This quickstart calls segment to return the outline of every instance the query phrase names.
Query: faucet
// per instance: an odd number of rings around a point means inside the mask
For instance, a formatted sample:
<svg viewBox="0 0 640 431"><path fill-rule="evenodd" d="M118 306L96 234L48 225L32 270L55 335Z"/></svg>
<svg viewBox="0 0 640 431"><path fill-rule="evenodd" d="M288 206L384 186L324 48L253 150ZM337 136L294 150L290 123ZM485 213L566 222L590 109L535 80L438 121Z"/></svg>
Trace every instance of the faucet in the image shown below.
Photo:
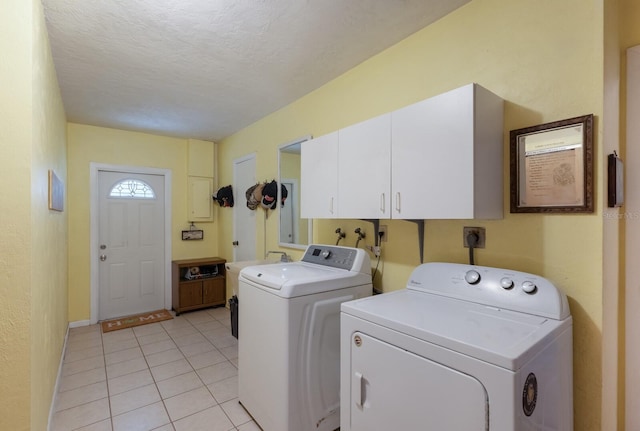
<svg viewBox="0 0 640 431"><path fill-rule="evenodd" d="M360 241L366 236L364 231L359 227L357 228L356 228L354 232L358 235L357 242L356 240L355 248L357 248L359 244Z"/></svg>
<svg viewBox="0 0 640 431"><path fill-rule="evenodd" d="M290 256L288 256L286 252L278 251L268 251L265 256L265 260L266 259L268 258L269 254L281 254L280 262L291 262L292 260Z"/></svg>

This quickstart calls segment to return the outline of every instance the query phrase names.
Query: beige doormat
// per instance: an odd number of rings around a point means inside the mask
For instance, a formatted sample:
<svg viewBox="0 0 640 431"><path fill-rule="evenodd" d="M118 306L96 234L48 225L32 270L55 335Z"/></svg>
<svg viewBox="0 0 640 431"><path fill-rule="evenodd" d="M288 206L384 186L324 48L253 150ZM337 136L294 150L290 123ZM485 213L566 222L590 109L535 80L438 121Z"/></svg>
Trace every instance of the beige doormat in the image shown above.
<svg viewBox="0 0 640 431"><path fill-rule="evenodd" d="M105 321L101 322L102 330L103 333L152 323L173 319L172 314L168 311L163 309L137 315L129 316Z"/></svg>

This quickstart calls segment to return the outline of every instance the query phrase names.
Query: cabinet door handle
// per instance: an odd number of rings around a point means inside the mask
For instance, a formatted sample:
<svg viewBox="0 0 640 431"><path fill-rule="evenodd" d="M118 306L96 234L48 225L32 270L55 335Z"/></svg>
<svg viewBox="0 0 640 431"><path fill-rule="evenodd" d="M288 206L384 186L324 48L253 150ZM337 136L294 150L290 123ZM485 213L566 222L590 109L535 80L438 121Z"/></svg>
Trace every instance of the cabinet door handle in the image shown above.
<svg viewBox="0 0 640 431"><path fill-rule="evenodd" d="M395 208L398 213L400 212L401 203L400 202L400 192L396 192L396 199Z"/></svg>
<svg viewBox="0 0 640 431"><path fill-rule="evenodd" d="M385 214L385 193L383 193L381 194L380 203L380 207L381 213Z"/></svg>
<svg viewBox="0 0 640 431"><path fill-rule="evenodd" d="M329 210L332 215L334 212L334 199L332 196L330 199L330 203Z"/></svg>

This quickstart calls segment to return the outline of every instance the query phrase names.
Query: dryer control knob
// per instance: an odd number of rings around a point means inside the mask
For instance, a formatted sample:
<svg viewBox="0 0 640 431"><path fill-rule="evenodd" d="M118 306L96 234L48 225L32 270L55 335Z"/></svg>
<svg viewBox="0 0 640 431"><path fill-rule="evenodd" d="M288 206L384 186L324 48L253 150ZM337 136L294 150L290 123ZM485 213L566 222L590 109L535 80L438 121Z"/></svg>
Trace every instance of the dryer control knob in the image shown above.
<svg viewBox="0 0 640 431"><path fill-rule="evenodd" d="M481 277L479 273L474 270L470 270L466 272L465 277L465 281L470 284L476 284L480 281Z"/></svg>
<svg viewBox="0 0 640 431"><path fill-rule="evenodd" d="M322 252L322 256L324 259L328 259L332 254L330 250L326 250Z"/></svg>
<svg viewBox="0 0 640 431"><path fill-rule="evenodd" d="M506 290L513 288L514 284L513 280L507 277L503 277L500 281L501 287L505 289Z"/></svg>
<svg viewBox="0 0 640 431"><path fill-rule="evenodd" d="M537 289L537 287L533 282L529 281L524 281L522 285L522 287L523 291L529 294L534 294Z"/></svg>

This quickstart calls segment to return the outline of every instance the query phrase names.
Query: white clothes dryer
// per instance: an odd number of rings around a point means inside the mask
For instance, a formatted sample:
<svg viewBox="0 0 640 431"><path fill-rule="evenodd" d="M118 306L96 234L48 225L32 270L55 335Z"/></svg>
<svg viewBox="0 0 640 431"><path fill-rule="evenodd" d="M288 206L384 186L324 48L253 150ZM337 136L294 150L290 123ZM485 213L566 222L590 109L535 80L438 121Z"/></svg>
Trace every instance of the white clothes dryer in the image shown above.
<svg viewBox="0 0 640 431"><path fill-rule="evenodd" d="M546 279L531 274L503 269L457 264L430 263L421 265L414 270L405 289L345 303L341 307L341 431L431 430L498 431L556 430L567 431L573 430L572 323L566 296Z"/></svg>
<svg viewBox="0 0 640 431"><path fill-rule="evenodd" d="M340 303L372 295L371 265L368 254L362 249L323 245L309 245L301 261L248 267L241 270L239 278L239 292L241 312L239 316L238 359L239 401L264 431L332 431L340 426Z"/></svg>

